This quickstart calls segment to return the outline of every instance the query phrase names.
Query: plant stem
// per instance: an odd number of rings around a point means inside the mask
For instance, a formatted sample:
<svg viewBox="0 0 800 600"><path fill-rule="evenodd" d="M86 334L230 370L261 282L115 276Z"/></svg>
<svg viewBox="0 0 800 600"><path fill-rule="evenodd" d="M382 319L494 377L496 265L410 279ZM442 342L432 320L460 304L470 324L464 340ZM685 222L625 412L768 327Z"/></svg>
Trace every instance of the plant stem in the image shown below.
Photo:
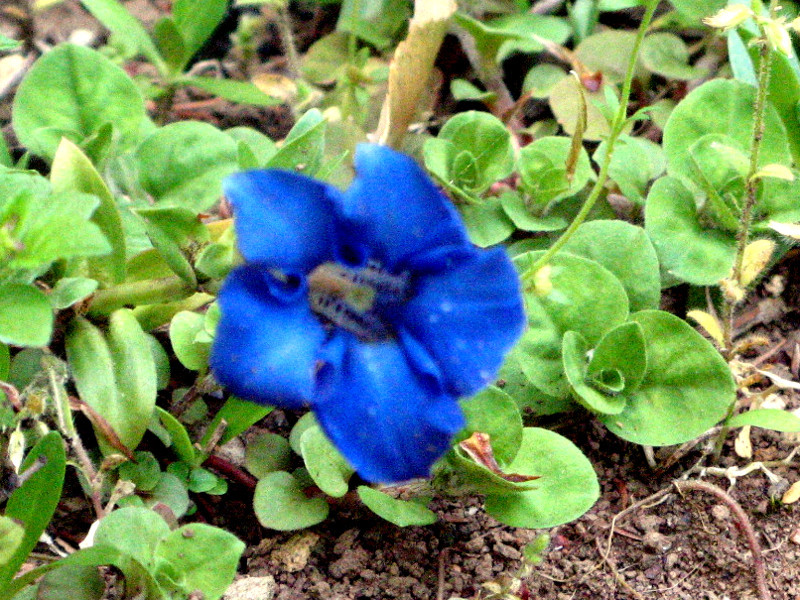
<svg viewBox="0 0 800 600"><path fill-rule="evenodd" d="M286 56L288 69L290 77L295 78L299 77L301 61L296 46L291 17L288 4L279 6L276 10L277 14L277 24L280 34L282 45Z"/></svg>
<svg viewBox="0 0 800 600"><path fill-rule="evenodd" d="M758 85L754 108L754 113L750 153L750 159L739 231L737 233L737 245L733 268L730 279L733 285L738 285L741 279L744 255L749 241L754 209L756 203L759 181L753 176L758 172L761 149L765 128L765 116L773 54L762 28L762 35L759 56ZM733 346L733 315L735 306L739 301L735 298L725 295L725 302L723 310L723 338L728 359L732 358ZM770 17L775 18L777 9L777 0L770 0Z"/></svg>
<svg viewBox="0 0 800 600"><path fill-rule="evenodd" d="M183 299L194 293L195 289L177 276L159 279L138 281L129 283L125 283L97 292L93 297L89 305L87 313L91 316L100 316L107 315L119 308L129 305L136 305L151 304Z"/></svg>
<svg viewBox="0 0 800 600"><path fill-rule="evenodd" d="M626 74L621 93L620 102L611 127L611 131L606 143L607 149L601 165L597 180L580 210L570 225L554 244L533 265L522 277L524 283L530 282L538 270L546 264L565 244L586 219L600 196L606 183L616 141L619 137L625 125L627 117L627 111L638 54L643 40L658 4L658 0L648 0L644 14L638 30L632 53L628 62Z"/></svg>

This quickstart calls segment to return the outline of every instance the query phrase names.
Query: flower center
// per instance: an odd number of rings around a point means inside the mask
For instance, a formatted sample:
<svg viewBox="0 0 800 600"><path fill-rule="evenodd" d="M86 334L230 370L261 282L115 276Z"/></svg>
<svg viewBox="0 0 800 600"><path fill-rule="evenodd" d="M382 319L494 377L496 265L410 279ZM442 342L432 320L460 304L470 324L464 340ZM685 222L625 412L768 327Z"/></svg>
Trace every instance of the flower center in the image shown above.
<svg viewBox="0 0 800 600"><path fill-rule="evenodd" d="M397 275L387 272L376 261L368 261L366 265L359 267L351 267L332 262L324 263L315 268L308 276L310 306L312 310L324 323L343 328L365 341L376 341L392 337L393 331L388 314L396 307L408 299L410 287L408 272Z"/></svg>

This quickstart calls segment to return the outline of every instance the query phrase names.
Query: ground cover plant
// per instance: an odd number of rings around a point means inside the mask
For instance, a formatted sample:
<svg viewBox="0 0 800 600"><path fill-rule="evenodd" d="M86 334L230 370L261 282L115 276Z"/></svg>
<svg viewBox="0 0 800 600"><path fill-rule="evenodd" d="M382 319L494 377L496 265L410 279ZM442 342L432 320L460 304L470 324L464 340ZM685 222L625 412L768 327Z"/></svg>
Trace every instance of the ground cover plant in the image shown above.
<svg viewBox="0 0 800 600"><path fill-rule="evenodd" d="M444 528L465 505L523 537L516 568L448 588L441 551L438 580L413 589L411 597L526 598L564 539L559 530L604 503L601 461L617 446L635 450L666 483L607 520L600 555L622 593L641 598L610 558L618 517L691 490L714 497L743 532L753 566L741 575L760 599L782 591L767 575L759 537L736 499L702 477L727 476L733 482L758 469L769 479L772 510L791 514L800 486L773 470L795 468L800 339L752 359L753 351L772 342L742 326L749 309L792 284L771 275L792 262L799 234L800 68L794 46L800 23L796 4L627 0L370 1L186 0L158 3L111 0L40 0L3 6L1 90L7 105L0 156L0 599L220 598L263 543L293 531L285 546L308 561L317 533L382 521L393 531ZM78 13L98 34L43 41L36 25L59 9ZM770 462L754 458L753 437L758 430L791 447ZM282 598L326 597L333 583L323 580L311 591L287 587ZM764 362L792 351L787 370L770 370ZM655 549L664 533L650 529L640 539ZM75 543L60 547L51 536L67 528ZM82 515L77 524L62 526L66 505ZM380 586L350 597L389 596ZM604 440L592 452L586 434Z"/></svg>

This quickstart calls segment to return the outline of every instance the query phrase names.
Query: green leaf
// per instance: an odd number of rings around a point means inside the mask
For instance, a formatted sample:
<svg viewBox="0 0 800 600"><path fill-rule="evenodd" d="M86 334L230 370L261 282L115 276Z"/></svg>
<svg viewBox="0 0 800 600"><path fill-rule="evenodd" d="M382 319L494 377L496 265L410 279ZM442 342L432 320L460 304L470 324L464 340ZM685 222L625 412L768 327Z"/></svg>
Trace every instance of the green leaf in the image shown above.
<svg viewBox="0 0 800 600"><path fill-rule="evenodd" d="M194 464L197 458L195 450L190 437L185 427L171 414L157 405L155 409L162 426L166 429L170 436L171 440L171 447L175 452L179 459L189 464Z"/></svg>
<svg viewBox="0 0 800 600"><path fill-rule="evenodd" d="M155 550L160 541L170 534L169 527L162 517L149 509L133 507L125 507L113 511L102 519L95 533L95 544L110 546L131 557L140 563L150 572L154 572L157 565L154 555Z"/></svg>
<svg viewBox="0 0 800 600"><path fill-rule="evenodd" d="M693 26L700 25L703 18L711 16L723 8L727 5L727 0L669 0L682 19L684 24Z"/></svg>
<svg viewBox="0 0 800 600"><path fill-rule="evenodd" d="M0 285L0 342L7 344L19 346L45 346L49 343L52 332L54 319L52 308L49 299L35 286L12 283Z"/></svg>
<svg viewBox="0 0 800 600"><path fill-rule="evenodd" d="M666 312L654 310L645 310L632 315L632 319L641 325L646 344L647 372L636 392L626 393L628 402L623 412L617 415L599 417L612 432L626 440L640 444L657 446L679 444L697 437L723 419L735 397L736 387L727 363L707 340L684 321Z"/></svg>
<svg viewBox="0 0 800 600"><path fill-rule="evenodd" d="M692 66L688 64L689 58L689 49L683 40L674 34L663 32L650 34L644 38L640 53L640 59L643 66L652 72L668 79L687 81L700 78L707 73L707 69Z"/></svg>
<svg viewBox="0 0 800 600"><path fill-rule="evenodd" d="M104 597L106 588L105 581L97 567L93 565L67 565L55 569L46 574L39 583L35 600L62 600L66 598L73 600L100 600Z"/></svg>
<svg viewBox="0 0 800 600"><path fill-rule="evenodd" d="M490 386L475 396L460 402L462 410L466 419L466 426L455 439L454 443L470 437L474 432L488 433L495 458L501 466L506 464L512 460L519 449L522 437L522 420L520 412L511 396L504 391L494 386Z"/></svg>
<svg viewBox="0 0 800 600"><path fill-rule="evenodd" d="M156 249L172 271L193 288L197 286L197 279L193 268L188 258L198 245L210 239L208 231L195 211L180 206L157 206L137 209L134 211L144 219L147 234Z"/></svg>
<svg viewBox="0 0 800 600"><path fill-rule="evenodd" d="M437 521L436 514L418 501L406 501L394 498L378 490L362 485L357 488L358 496L370 510L382 518L400 527L431 525Z"/></svg>
<svg viewBox="0 0 800 600"><path fill-rule="evenodd" d="M0 568L12 561L17 551L24 542L25 532L24 528L19 523L8 517L4 516L0 516Z"/></svg>
<svg viewBox="0 0 800 600"><path fill-rule="evenodd" d="M52 291L50 298L52 307L57 310L63 310L90 296L98 288L98 283L96 280L83 277L67 277L58 280Z"/></svg>
<svg viewBox="0 0 800 600"><path fill-rule="evenodd" d="M163 61L154 43L140 22L117 0L80 0L84 7L107 28L126 42L126 45L136 49L156 67L163 67Z"/></svg>
<svg viewBox="0 0 800 600"><path fill-rule="evenodd" d="M515 527L536 528L548 528L574 520L589 510L599 496L599 485L591 463L572 442L554 432L538 428L525 428L521 448L515 459L508 466L508 472L540 476L535 482L537 489L505 495L488 495L485 504L486 512L503 523Z"/></svg>
<svg viewBox="0 0 800 600"><path fill-rule="evenodd" d="M236 144L229 136L207 123L184 121L165 126L146 139L136 150L140 184L157 202L166 202L198 212L207 211L220 197L222 180L238 168L238 152Z"/></svg>
<svg viewBox="0 0 800 600"><path fill-rule="evenodd" d="M620 135L614 146L614 151L609 169L609 176L619 187L621 192L630 201L640 205L644 204L650 182L663 174L666 167L666 158L660 145L656 144L645 138L632 137L625 135ZM598 147L593 158L599 164L604 160L606 145L604 141Z"/></svg>
<svg viewBox="0 0 800 600"><path fill-rule="evenodd" d="M736 415L727 421L726 425L731 428L735 428L749 425L781 432L800 432L800 417L790 412L777 409L754 409Z"/></svg>
<svg viewBox="0 0 800 600"><path fill-rule="evenodd" d="M203 372L207 371L211 343L204 341L197 341L197 336L204 331L204 316L198 313L186 311L181 311L174 316L170 324L169 333L173 351L183 366L194 371Z"/></svg>
<svg viewBox="0 0 800 600"><path fill-rule="evenodd" d="M170 473L161 473L158 483L144 498L145 504L149 509L160 503L166 505L173 513L178 520L185 515L190 505L190 501L186 485L177 477Z"/></svg>
<svg viewBox="0 0 800 600"><path fill-rule="evenodd" d="M260 523L265 527L281 531L288 531L306 528L321 522L328 516L329 508L327 502L322 498L309 498L304 494L299 482L288 472L278 471L269 474L258 482L253 499L253 508Z"/></svg>
<svg viewBox="0 0 800 600"><path fill-rule="evenodd" d="M261 405L230 396L209 425L206 433L201 441L201 447L205 447L210 442L210 437L223 419L228 424L218 444L222 445L244 432L271 412L274 407Z"/></svg>
<svg viewBox="0 0 800 600"><path fill-rule="evenodd" d="M628 315L628 298L622 285L612 273L595 261L560 252L538 273L536 285L529 285L524 292L529 327L517 345L520 366L527 377L540 391L553 397L562 398L568 394L568 386L564 374L561 354L563 334L568 331L577 331L583 335L590 346L595 345L604 334L626 320ZM529 252L514 258L515 264L524 273L543 252Z"/></svg>
<svg viewBox="0 0 800 600"><path fill-rule="evenodd" d="M508 129L501 121L489 113L474 111L467 111L456 115L449 119L439 133L437 140L449 142L450 146L446 160L446 173L440 173L441 169L432 168L432 164L442 159L428 155L432 153L441 154L440 144L425 142L425 162L429 169L446 182L479 195L493 183L509 176L514 167L514 157Z"/></svg>
<svg viewBox="0 0 800 600"><path fill-rule="evenodd" d="M510 236L514 230L514 225L504 211L499 198L491 197L480 203L459 205L459 209L471 241L475 244L484 248L501 242Z"/></svg>
<svg viewBox="0 0 800 600"><path fill-rule="evenodd" d="M148 339L129 309L121 309L113 313L110 320L108 341L96 327L83 318L74 318L67 328L66 349L71 369L80 397L104 418L116 433L122 443L130 449L135 449L145 433L155 405L156 391L155 366ZM101 431L96 430L101 447L105 454L116 452L104 440Z"/></svg>
<svg viewBox="0 0 800 600"><path fill-rule="evenodd" d="M112 361L114 366L114 374L120 402L119 413L124 419L114 427L122 442L131 449L136 448L144 435L154 410L157 393L155 363L148 339L131 310L121 308L110 315L107 339Z"/></svg>
<svg viewBox="0 0 800 600"><path fill-rule="evenodd" d="M607 333L601 339L594 350L588 366L588 375L596 382L601 382L604 373L608 371L618 371L624 380L624 386L618 391L633 392L638 388L647 370L647 361L644 334L640 325L635 322L627 322L618 326Z"/></svg>
<svg viewBox="0 0 800 600"><path fill-rule="evenodd" d="M589 346L581 334L574 331L569 331L564 334L562 342L562 358L564 371L574 394L575 400L592 412L608 415L619 414L624 408L627 400L624 396L607 394L589 385L588 376L588 356Z"/></svg>
<svg viewBox="0 0 800 600"><path fill-rule="evenodd" d="M138 141L145 112L143 99L136 85L122 69L94 50L69 44L54 48L37 61L19 86L14 100L13 125L20 142L33 153L52 159L63 136L77 144L81 144L91 138L106 124L113 124L118 152L130 149Z"/></svg>
<svg viewBox="0 0 800 600"><path fill-rule="evenodd" d="M267 95L251 82L195 76L193 77L184 77L181 82L196 87L214 95L236 103L267 107L281 104L283 100Z"/></svg>
<svg viewBox="0 0 800 600"><path fill-rule="evenodd" d="M609 120L600 107L607 107L607 101L604 90L611 89L606 86L602 90L590 93L583 88L573 77L565 77L553 86L549 98L549 105L556 119L567 134L571 136L575 134L577 124L586 105L586 128L583 135L585 141L600 141L607 138L610 133Z"/></svg>
<svg viewBox="0 0 800 600"><path fill-rule="evenodd" d="M645 209L645 228L652 241L663 269L671 276L695 285L715 285L722 279L728 276L733 265L736 243L734 234L702 227L693 195L676 177L666 176L656 181L650 191Z"/></svg>
<svg viewBox="0 0 800 600"><path fill-rule="evenodd" d="M755 87L733 80L716 79L705 83L691 92L672 112L664 130L663 147L667 157L669 174L679 179L693 191L699 188L693 177L694 172L690 152L694 143L709 134L723 134L734 140L739 148L749 148L752 130ZM765 130L758 166L774 163L790 166L792 160L783 123L772 105L767 103L764 116Z"/></svg>
<svg viewBox="0 0 800 600"><path fill-rule="evenodd" d="M153 28L153 32L154 40L162 57L163 57L169 72L173 74L178 74L184 69L190 57L187 51L184 40L172 17L167 16L162 18L157 21Z"/></svg>
<svg viewBox="0 0 800 600"><path fill-rule="evenodd" d="M381 49L387 48L409 16L408 5L402 0L373 0L366 2L359 0L343 0L336 27L337 31L350 33Z"/></svg>
<svg viewBox="0 0 800 600"><path fill-rule="evenodd" d="M9 377L11 359L10 361L10 351L7 345L3 343L0 343L0 381L8 381Z"/></svg>
<svg viewBox="0 0 800 600"><path fill-rule="evenodd" d="M503 211L516 227L524 231L541 232L559 231L567 227L567 222L564 218L554 215L536 216L536 213L542 212L541 207L530 206L531 203L514 190L503 194L499 199Z"/></svg>
<svg viewBox="0 0 800 600"><path fill-rule="evenodd" d="M107 284L120 283L125 278L126 258L125 233L122 226L121 217L116 202L109 189L98 172L80 148L64 137L59 144L52 164L50 180L55 192L79 192L94 195L100 202L92 217L92 221L99 227L112 247L109 256L90 259L90 273L92 277Z"/></svg>
<svg viewBox="0 0 800 600"><path fill-rule="evenodd" d="M130 481L136 485L137 490L146 492L154 489L157 485L161 477L161 471L160 466L154 455L150 452L138 451L134 453L135 460L126 462L121 465L118 470L120 479Z"/></svg>
<svg viewBox="0 0 800 600"><path fill-rule="evenodd" d="M157 566L155 577L166 589L187 594L199 595L205 600L218 600L232 582L236 573L239 560L245 548L244 544L229 532L201 523L193 523L181 527L163 536L155 548L155 558ZM181 578L176 581L171 576L174 571Z"/></svg>
<svg viewBox="0 0 800 600"><path fill-rule="evenodd" d="M594 176L588 154L581 146L572 178L566 171L571 149L571 139L563 136L548 136L539 139L526 146L520 151L518 164L523 187L537 207L542 207L575 195L583 189Z"/></svg>
<svg viewBox="0 0 800 600"><path fill-rule="evenodd" d="M596 220L582 224L564 246L562 251L595 261L610 271L621 283L628 297L631 311L657 308L660 302L661 292L658 257L648 235L642 228L620 220Z"/></svg>
<svg viewBox="0 0 800 600"><path fill-rule="evenodd" d="M309 411L301 416L292 428L289 438L290 446L295 453L302 456L302 447L301 443L302 437L307 430L319 426L313 412Z"/></svg>
<svg viewBox="0 0 800 600"><path fill-rule="evenodd" d="M50 522L60 498L66 469L66 457L63 442L60 435L53 430L40 439L27 455L21 466L21 473L32 468L39 468L22 485L13 492L7 502L4 516L20 523L24 529L24 535L10 559L0 563L0 591L10 582L36 544Z"/></svg>
<svg viewBox="0 0 800 600"><path fill-rule="evenodd" d="M187 59L192 57L203 45L209 38L222 20L226 13L228 5L227 0L175 0L172 7L173 16L177 28L180 32L185 43Z"/></svg>
<svg viewBox="0 0 800 600"><path fill-rule="evenodd" d="M342 497L347 493L349 480L355 471L329 440L320 427L313 427L304 432L300 440L301 453L310 476L322 491L332 497Z"/></svg>
<svg viewBox="0 0 800 600"><path fill-rule="evenodd" d="M245 450L245 468L259 480L272 472L285 470L289 467L291 456L291 451L288 439L278 434L264 432L249 441Z"/></svg>
<svg viewBox="0 0 800 600"><path fill-rule="evenodd" d="M266 163L265 168L270 168L300 171L310 176L314 176L322 165L325 143L326 121L319 109L311 109L302 116L295 124L278 151Z"/></svg>
<svg viewBox="0 0 800 600"><path fill-rule="evenodd" d="M633 51L636 37L636 32L613 29L607 29L594 34L584 39L575 49L576 56L586 67L590 72L601 72L604 80L613 85L622 83L625 77L626 69ZM634 73L635 78L640 79L647 75L640 57L637 61Z"/></svg>
<svg viewBox="0 0 800 600"><path fill-rule="evenodd" d="M20 46L20 42L12 39L4 35L0 34L0 51L6 51L15 49Z"/></svg>
<svg viewBox="0 0 800 600"><path fill-rule="evenodd" d="M170 381L170 359L160 342L152 334L146 334L149 345L152 353L156 371L156 376L157 388L159 391L167 388Z"/></svg>
<svg viewBox="0 0 800 600"><path fill-rule="evenodd" d="M532 97L538 99L546 99L550 94L555 85L568 75L561 67L548 63L536 64L527 74L523 82L522 87L523 92L529 92Z"/></svg>
<svg viewBox="0 0 800 600"><path fill-rule="evenodd" d="M244 144L250 151L255 159L255 164L249 168L263 167L277 152L275 144L270 138L250 127L235 127L224 131L240 144ZM240 167L244 168L241 164L241 156L240 159Z"/></svg>

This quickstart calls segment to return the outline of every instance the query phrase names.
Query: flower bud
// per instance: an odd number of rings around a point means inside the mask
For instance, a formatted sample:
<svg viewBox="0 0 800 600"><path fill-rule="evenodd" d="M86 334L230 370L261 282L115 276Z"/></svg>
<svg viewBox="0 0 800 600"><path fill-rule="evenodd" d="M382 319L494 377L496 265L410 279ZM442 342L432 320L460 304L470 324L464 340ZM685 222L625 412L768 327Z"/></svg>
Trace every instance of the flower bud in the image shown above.
<svg viewBox="0 0 800 600"><path fill-rule="evenodd" d="M710 17L704 18L703 21L708 26L721 29L725 31L736 27L754 15L751 8L743 4L731 4Z"/></svg>
<svg viewBox="0 0 800 600"><path fill-rule="evenodd" d="M782 53L787 56L791 56L793 49L792 42L786 27L782 22L774 20L769 20L764 23L764 31L770 45L773 49Z"/></svg>

